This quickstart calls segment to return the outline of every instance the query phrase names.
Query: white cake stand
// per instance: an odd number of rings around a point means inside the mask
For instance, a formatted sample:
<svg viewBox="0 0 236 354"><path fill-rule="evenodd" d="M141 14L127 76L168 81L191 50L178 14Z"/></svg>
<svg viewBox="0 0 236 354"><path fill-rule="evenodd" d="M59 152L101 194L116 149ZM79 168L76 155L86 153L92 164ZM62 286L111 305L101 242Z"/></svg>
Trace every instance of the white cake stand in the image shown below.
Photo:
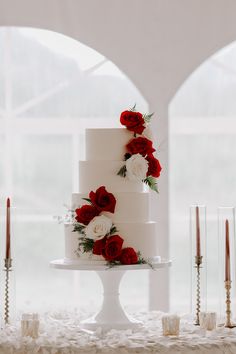
<svg viewBox="0 0 236 354"><path fill-rule="evenodd" d="M131 318L126 314L120 303L119 296L119 286L122 277L127 270L144 270L142 269L153 270L169 267L171 265L171 261L167 260L162 260L156 263L152 264L152 269L148 264L130 265L123 265L110 268L104 264L81 264L74 262L67 263L64 259L60 259L49 262L52 268L67 270L77 270L96 271L102 282L104 292L103 293L103 301L101 309L98 314L82 322L81 327L92 330L100 327L104 330L108 330L112 328L119 329L133 328L141 325L141 322Z"/></svg>

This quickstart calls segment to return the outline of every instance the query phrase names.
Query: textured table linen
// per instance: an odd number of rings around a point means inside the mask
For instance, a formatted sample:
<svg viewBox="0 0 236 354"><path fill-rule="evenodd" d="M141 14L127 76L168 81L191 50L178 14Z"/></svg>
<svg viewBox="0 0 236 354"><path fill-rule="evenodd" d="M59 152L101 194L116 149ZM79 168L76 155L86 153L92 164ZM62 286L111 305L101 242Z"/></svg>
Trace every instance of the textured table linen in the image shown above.
<svg viewBox="0 0 236 354"><path fill-rule="evenodd" d="M185 317L181 318L180 336L176 337L162 337L161 323L160 319L162 314L159 312L152 312L148 313L140 313L135 317L144 322L143 326L134 330L111 330L104 334L99 327L95 332L81 330L79 323L80 319L78 314L58 313L48 314L42 317L40 323L40 335L38 339L33 339L29 337L21 337L20 322L2 329L0 333L0 354L32 354L36 353L43 354L93 354L97 353L122 354L136 353L147 354L154 353L167 354L236 354L236 329L231 329L219 328L212 332L207 332L189 323L189 320Z"/></svg>

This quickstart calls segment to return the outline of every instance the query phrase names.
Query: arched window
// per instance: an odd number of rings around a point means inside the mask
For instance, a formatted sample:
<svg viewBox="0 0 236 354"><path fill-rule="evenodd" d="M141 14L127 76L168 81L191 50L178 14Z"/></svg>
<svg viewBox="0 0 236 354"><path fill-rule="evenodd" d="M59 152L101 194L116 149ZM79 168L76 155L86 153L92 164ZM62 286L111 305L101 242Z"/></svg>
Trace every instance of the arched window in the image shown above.
<svg viewBox="0 0 236 354"><path fill-rule="evenodd" d="M190 283L186 280L190 278L190 258L183 254L183 248L187 248L189 240L189 205L194 204L205 204L207 208L208 254L208 296L209 304L216 306L217 301L216 297L218 280L217 268L218 264L217 235L217 206L236 206L236 171L235 167L236 153L236 63L236 43L233 43L211 57L198 68L187 80L179 90L171 103L169 112L170 134L169 138L170 144L170 232L171 238L170 247L171 256L174 261L174 266L171 271L171 294L175 294L171 301L173 308L188 311Z"/></svg>
<svg viewBox="0 0 236 354"><path fill-rule="evenodd" d="M141 111L148 111L147 103L129 79L110 61L101 54L70 38L49 31L25 28L1 28L0 30L0 193L1 207L7 196L11 196L13 208L13 258L16 275L17 304L20 309L33 311L53 306L63 307L67 299L72 307L84 301L92 301L96 304L96 299L88 300L88 293L96 293L94 286L99 288L99 280L85 272L80 274L79 300L76 291L77 273L49 269L49 261L64 256L63 228L54 221L51 215L62 215L65 211L63 204L70 205L71 192L78 191L78 161L84 157L84 131L86 127L119 127L119 112L136 104ZM132 277L131 281L138 281L137 277ZM143 305L141 293L139 304ZM82 286L86 283L86 289Z"/></svg>

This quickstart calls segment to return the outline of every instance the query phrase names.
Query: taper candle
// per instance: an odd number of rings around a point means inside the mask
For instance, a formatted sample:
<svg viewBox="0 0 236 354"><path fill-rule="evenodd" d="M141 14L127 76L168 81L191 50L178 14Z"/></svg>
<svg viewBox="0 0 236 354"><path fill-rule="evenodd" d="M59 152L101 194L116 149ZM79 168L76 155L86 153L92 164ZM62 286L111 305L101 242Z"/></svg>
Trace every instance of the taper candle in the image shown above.
<svg viewBox="0 0 236 354"><path fill-rule="evenodd" d="M11 244L10 227L10 198L7 198L6 216L6 259L10 259L11 257Z"/></svg>
<svg viewBox="0 0 236 354"><path fill-rule="evenodd" d="M199 208L200 207L196 206L196 256L199 257L201 256L201 247L200 234L200 230L199 213Z"/></svg>
<svg viewBox="0 0 236 354"><path fill-rule="evenodd" d="M229 234L229 223L228 219L226 219L225 224L225 281L229 281L231 280L230 269L230 251Z"/></svg>

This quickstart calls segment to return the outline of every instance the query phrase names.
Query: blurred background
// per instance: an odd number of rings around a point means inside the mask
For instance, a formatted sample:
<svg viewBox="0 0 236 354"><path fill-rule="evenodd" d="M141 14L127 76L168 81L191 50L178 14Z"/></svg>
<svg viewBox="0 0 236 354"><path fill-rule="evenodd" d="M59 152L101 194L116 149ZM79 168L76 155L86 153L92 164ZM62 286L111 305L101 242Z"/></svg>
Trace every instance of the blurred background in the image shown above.
<svg viewBox="0 0 236 354"><path fill-rule="evenodd" d="M159 185L160 194L156 197L152 193L150 197L152 219L157 221L161 255L173 259L173 264L169 272L161 271L154 274L148 271L127 272L121 283L121 302L130 311L156 309L186 312L190 311L190 258L189 209L191 204L203 204L207 206L208 283L208 302L212 304L216 300L218 288L218 273L217 206L235 206L236 196L236 170L234 166L236 154L236 98L236 48L235 3L230 1L226 7L224 1L195 2L191 4L183 0L177 3L150 0L148 5L140 0L127 3L121 0L115 4L104 0L99 5L89 1L85 4L80 0L70 6L63 1L57 6L43 1L35 7L27 0L18 3L12 0L7 4L0 0L0 235L0 253L3 260L5 247L5 200L10 195L12 203L12 237L17 309L28 312L82 308L98 309L102 300L101 284L96 274L92 272L62 271L51 269L48 262L64 256L64 242L63 225L57 223L56 216L62 216L70 204L71 193L78 191L78 161L84 158L84 132L87 127L118 127L120 112L136 104L140 112L155 112L152 124L153 133L163 170ZM148 19L145 26L137 26Z"/></svg>

